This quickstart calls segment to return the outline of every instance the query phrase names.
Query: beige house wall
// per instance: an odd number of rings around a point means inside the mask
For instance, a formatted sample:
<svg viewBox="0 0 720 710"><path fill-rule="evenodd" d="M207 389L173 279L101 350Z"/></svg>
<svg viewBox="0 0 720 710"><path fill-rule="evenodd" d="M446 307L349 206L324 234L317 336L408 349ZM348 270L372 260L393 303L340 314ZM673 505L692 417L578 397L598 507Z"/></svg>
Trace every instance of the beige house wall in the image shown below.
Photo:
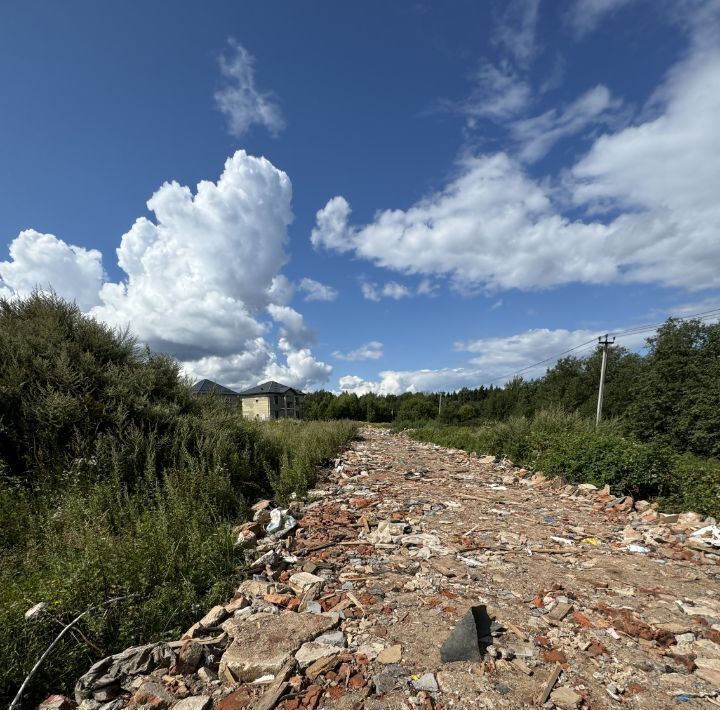
<svg viewBox="0 0 720 710"><path fill-rule="evenodd" d="M267 395L262 395L255 397L242 397L242 413L245 418L252 419L266 420L270 418L270 402Z"/></svg>
<svg viewBox="0 0 720 710"><path fill-rule="evenodd" d="M242 410L244 418L261 420L274 419L299 419L303 418L303 398L292 394L284 395L263 394L255 396L247 396L242 398Z"/></svg>

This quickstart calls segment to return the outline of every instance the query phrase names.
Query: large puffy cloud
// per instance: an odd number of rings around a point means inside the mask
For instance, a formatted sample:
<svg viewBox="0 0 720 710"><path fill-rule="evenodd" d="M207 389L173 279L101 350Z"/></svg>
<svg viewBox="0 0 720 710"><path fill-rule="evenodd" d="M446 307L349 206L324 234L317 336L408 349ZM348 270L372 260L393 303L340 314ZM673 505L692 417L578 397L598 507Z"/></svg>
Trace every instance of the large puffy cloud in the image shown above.
<svg viewBox="0 0 720 710"><path fill-rule="evenodd" d="M101 254L96 250L70 245L55 236L29 229L21 232L10 245L10 261L0 262L0 295L25 297L35 290L52 290L63 298L76 301L79 307L85 311L99 302L98 292L103 278Z"/></svg>
<svg viewBox="0 0 720 710"><path fill-rule="evenodd" d="M572 222L553 211L550 197L544 189L526 176L518 164L504 154L467 159L456 178L441 192L429 196L406 210L387 210L379 213L374 222L360 228L342 222L340 216L350 214L344 198L336 197L324 208L313 235L314 244L343 251L350 250L380 266L411 274L450 275L458 286L481 284L489 288L537 288L579 280L600 283L616 277L616 266L602 248L608 232L606 225Z"/></svg>
<svg viewBox="0 0 720 710"><path fill-rule="evenodd" d="M335 197L319 212L312 243L339 251L350 251L379 265L406 274L449 275L458 287L477 286L488 290L513 288L532 289L572 283L642 282L696 289L720 286L718 227L720 223L720 133L715 125L720 111L720 53L706 42L675 68L648 108L654 118L597 139L588 155L575 164L564 184L578 209L585 210L585 219L567 218L552 181L532 180L518 161L505 154L478 156L464 161L446 187L405 209L383 210L370 225L349 225L350 206L343 197ZM597 91L590 99L585 115L594 115L611 100Z"/></svg>
<svg viewBox="0 0 720 710"><path fill-rule="evenodd" d="M269 304L276 277L286 258L284 247L287 237L287 226L292 219L290 179L266 160L239 151L228 160L217 183L205 181L198 184L196 194L175 182L164 184L148 202L148 207L155 215L155 222L141 217L123 237L117 252L119 265L128 275L121 283L105 283L100 292L102 303L91 311L97 318L121 327L130 323L136 335L155 349L174 352L180 359L189 360L212 354L226 355L237 351L239 344L261 335L266 329L254 316Z"/></svg>
<svg viewBox="0 0 720 710"><path fill-rule="evenodd" d="M246 387L272 377L305 389L326 381L332 368L315 360L307 346L313 337L301 314L287 305L292 296L292 285L280 271L286 260L287 227L292 219L290 179L265 159L252 157L240 150L228 159L217 182L202 181L194 191L175 182L163 184L147 203L155 218L139 218L122 238L117 254L119 267L126 273L122 281L102 283L100 253L67 245L55 237L29 231L21 233L11 244L11 261L0 264L0 292L23 295L36 285L50 286L65 298L74 298L96 318L118 328L128 328L154 350L172 354L182 360L189 376L213 378L229 386ZM272 326L266 314L279 326L279 355L268 342Z"/></svg>

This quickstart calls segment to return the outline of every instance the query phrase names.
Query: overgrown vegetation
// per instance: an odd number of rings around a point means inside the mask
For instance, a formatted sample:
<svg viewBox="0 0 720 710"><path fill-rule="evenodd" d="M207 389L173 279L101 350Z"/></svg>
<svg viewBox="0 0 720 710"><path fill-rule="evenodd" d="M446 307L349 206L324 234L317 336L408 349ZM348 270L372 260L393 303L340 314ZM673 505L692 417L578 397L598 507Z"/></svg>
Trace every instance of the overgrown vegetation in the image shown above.
<svg viewBox="0 0 720 710"><path fill-rule="evenodd" d="M648 353L642 356L619 347L610 348L603 408L605 419L619 419L623 433L645 442L655 441L671 446L674 450L706 457L720 457L720 324L706 324L696 320L680 321L670 319L648 341ZM548 409L594 418L602 353L597 351L587 358L571 356L561 359L540 378L532 380L515 379L500 387L465 388L453 393L407 393L400 396L368 394L360 396L350 393L337 395L327 392L312 393L306 400L307 416L319 419L349 418L374 422L409 422L429 420L444 424L481 424L521 416L529 417Z"/></svg>
<svg viewBox="0 0 720 710"><path fill-rule="evenodd" d="M392 422L394 427L419 429L414 435L428 441L486 453L508 455L513 461L576 480L611 485L615 492L662 498L665 508L695 510L718 516L720 507L720 324L705 324L697 320L679 321L670 319L648 341L648 353L642 356L617 346L609 350L603 412L606 420L597 431L594 422L601 358L599 351L586 358L572 356L561 359L542 377L528 382L518 377L501 387L466 388L453 393L411 394L393 396L316 393L308 397L307 412L320 419L345 416L372 421Z"/></svg>
<svg viewBox="0 0 720 710"><path fill-rule="evenodd" d="M678 454L673 448L657 439L646 443L625 434L618 421L604 422L597 430L591 420L578 414L568 414L558 410L547 410L530 417L511 417L506 420L473 427L428 425L409 431L416 440L435 443L476 453L508 457L516 464L539 470L551 475L562 475L572 482L592 483L600 487L608 483L614 492L629 494L637 498L660 498L664 510L693 510L720 518L720 461L713 459L701 459L691 454Z"/></svg>
<svg viewBox="0 0 720 710"><path fill-rule="evenodd" d="M248 422L213 400L202 402L192 398L175 361L140 348L129 334L117 334L55 297L37 294L24 301L0 301L0 658L0 702L9 702L28 671L64 624L84 609L116 596L132 596L100 612L91 613L54 651L35 678L25 705L29 707L47 690L70 690L77 677L102 655L154 639L175 638L206 609L227 597L242 572L230 531L255 497L272 494L282 500L313 485L317 465L329 458L356 430L349 422ZM24 611L41 600L49 604L48 616L36 623L25 622Z"/></svg>

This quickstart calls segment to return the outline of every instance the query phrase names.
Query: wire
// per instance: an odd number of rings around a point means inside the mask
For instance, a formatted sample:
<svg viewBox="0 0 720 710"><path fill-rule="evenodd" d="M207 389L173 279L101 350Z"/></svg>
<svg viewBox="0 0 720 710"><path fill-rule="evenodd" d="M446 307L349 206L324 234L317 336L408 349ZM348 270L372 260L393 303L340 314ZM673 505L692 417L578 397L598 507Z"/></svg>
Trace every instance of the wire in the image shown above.
<svg viewBox="0 0 720 710"><path fill-rule="evenodd" d="M524 373L548 362L557 360L563 356L597 343L598 337L580 344L560 353L551 356L515 371L487 381L486 384L491 384L500 380L510 380ZM659 323L643 325L620 331L612 331L607 334L619 338L628 337L632 335L637 335L647 332L655 331L667 321L667 319ZM672 319L680 322L684 322L690 320L704 320L714 318L720 318L720 308L710 310L681 317L677 316L669 316L668 319Z"/></svg>

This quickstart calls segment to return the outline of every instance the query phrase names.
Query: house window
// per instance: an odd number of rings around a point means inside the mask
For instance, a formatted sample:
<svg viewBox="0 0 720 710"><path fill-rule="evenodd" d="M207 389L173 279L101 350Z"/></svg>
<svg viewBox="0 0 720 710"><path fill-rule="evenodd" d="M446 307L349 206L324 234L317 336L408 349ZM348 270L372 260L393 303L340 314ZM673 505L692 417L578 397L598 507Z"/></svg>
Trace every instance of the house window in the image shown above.
<svg viewBox="0 0 720 710"><path fill-rule="evenodd" d="M278 396L275 396L274 398L274 402L275 406L278 406Z"/></svg>

